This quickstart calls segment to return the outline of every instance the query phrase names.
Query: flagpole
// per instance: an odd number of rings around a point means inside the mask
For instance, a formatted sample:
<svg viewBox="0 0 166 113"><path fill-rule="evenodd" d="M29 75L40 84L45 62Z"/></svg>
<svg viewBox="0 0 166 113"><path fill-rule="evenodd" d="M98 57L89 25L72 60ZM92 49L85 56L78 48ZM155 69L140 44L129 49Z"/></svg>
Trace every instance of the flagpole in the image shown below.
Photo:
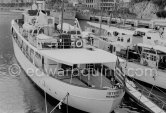
<svg viewBox="0 0 166 113"><path fill-rule="evenodd" d="M61 32L62 34L63 26L63 19L64 7L64 0L62 0L62 9L61 22Z"/></svg>
<svg viewBox="0 0 166 113"><path fill-rule="evenodd" d="M103 3L103 1L101 0L100 7L101 10L99 11L101 11L100 16L101 14L100 21L100 27L99 36L101 36L101 34L102 22L103 11L101 7L101 3Z"/></svg>

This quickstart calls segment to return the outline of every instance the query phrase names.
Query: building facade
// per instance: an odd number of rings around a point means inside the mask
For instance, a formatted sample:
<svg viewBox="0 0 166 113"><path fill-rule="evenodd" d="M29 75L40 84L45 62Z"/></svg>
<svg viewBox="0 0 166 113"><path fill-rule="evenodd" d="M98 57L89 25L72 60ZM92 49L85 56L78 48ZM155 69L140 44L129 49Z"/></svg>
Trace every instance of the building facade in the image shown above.
<svg viewBox="0 0 166 113"><path fill-rule="evenodd" d="M118 3L119 5L120 0L84 0L83 3L87 6L85 7L91 8L98 9L106 11L110 11L114 10L115 7Z"/></svg>
<svg viewBox="0 0 166 113"><path fill-rule="evenodd" d="M90 8L99 9L99 0L86 0L82 1L83 3L84 4L85 4L87 8Z"/></svg>
<svg viewBox="0 0 166 113"><path fill-rule="evenodd" d="M100 9L104 11L111 11L115 10L118 6L119 2L119 0L100 0L100 4L99 2L100 6Z"/></svg>
<svg viewBox="0 0 166 113"><path fill-rule="evenodd" d="M30 3L36 0L0 0L0 3Z"/></svg>

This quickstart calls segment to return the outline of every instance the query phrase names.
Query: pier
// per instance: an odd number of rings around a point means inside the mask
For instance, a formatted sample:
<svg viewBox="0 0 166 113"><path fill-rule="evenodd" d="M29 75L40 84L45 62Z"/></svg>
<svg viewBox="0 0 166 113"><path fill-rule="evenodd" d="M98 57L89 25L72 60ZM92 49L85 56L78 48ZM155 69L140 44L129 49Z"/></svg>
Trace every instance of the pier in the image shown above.
<svg viewBox="0 0 166 113"><path fill-rule="evenodd" d="M138 85L136 85L132 80L131 82L128 78L126 81L126 92L131 96L137 101L139 102L151 111L151 112L156 113L166 113L164 110L165 106L166 108L166 103L162 100L160 99L154 94L150 91L143 87L144 88L139 88ZM150 98L151 96L156 99L158 103L157 104L153 102ZM147 94L144 94L145 93Z"/></svg>
<svg viewBox="0 0 166 113"><path fill-rule="evenodd" d="M129 19L117 18L113 18L109 19L111 18L107 16L108 17L102 17L102 21L101 18L101 16L91 16L90 19L92 21L100 22L101 21L107 23L109 26L109 23L122 23L131 25L135 27L143 26L148 28L152 28L152 29L159 26L162 27L166 27L166 18L165 20L163 19L151 19L153 20L149 19Z"/></svg>

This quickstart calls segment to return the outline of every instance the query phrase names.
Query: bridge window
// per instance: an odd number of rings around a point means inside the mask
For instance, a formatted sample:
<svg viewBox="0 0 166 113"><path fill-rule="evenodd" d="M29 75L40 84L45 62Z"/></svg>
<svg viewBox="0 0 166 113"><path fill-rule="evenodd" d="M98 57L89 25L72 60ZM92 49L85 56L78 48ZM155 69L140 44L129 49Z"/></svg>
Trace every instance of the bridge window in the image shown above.
<svg viewBox="0 0 166 113"><path fill-rule="evenodd" d="M33 64L34 53L34 50L32 49L30 49L30 60Z"/></svg>
<svg viewBox="0 0 166 113"><path fill-rule="evenodd" d="M22 47L22 43L23 43L21 38L19 36L18 38L18 45L21 49Z"/></svg>
<svg viewBox="0 0 166 113"><path fill-rule="evenodd" d="M152 55L150 55L150 60L153 61L154 61L154 56Z"/></svg>
<svg viewBox="0 0 166 113"><path fill-rule="evenodd" d="M117 41L120 41L120 37L118 37Z"/></svg>
<svg viewBox="0 0 166 113"><path fill-rule="evenodd" d="M81 34L81 32L79 31L77 31L77 34Z"/></svg>
<svg viewBox="0 0 166 113"><path fill-rule="evenodd" d="M126 41L129 43L130 42L130 38Z"/></svg>
<svg viewBox="0 0 166 113"><path fill-rule="evenodd" d="M36 67L41 68L42 68L42 63L41 58L42 58L40 54L36 52L35 54L34 61Z"/></svg>
<svg viewBox="0 0 166 113"><path fill-rule="evenodd" d="M123 42L123 38L121 38L121 42Z"/></svg>
<svg viewBox="0 0 166 113"><path fill-rule="evenodd" d="M25 56L26 54L26 47L27 45L23 42L22 50L24 54Z"/></svg>
<svg viewBox="0 0 166 113"><path fill-rule="evenodd" d="M142 56L144 59L146 57L145 53L143 53Z"/></svg>
<svg viewBox="0 0 166 113"><path fill-rule="evenodd" d="M153 60L156 61L156 57L155 55Z"/></svg>
<svg viewBox="0 0 166 113"><path fill-rule="evenodd" d="M48 19L48 24L53 24L53 19Z"/></svg>
<svg viewBox="0 0 166 113"><path fill-rule="evenodd" d="M151 39L151 37L147 37L147 39Z"/></svg>

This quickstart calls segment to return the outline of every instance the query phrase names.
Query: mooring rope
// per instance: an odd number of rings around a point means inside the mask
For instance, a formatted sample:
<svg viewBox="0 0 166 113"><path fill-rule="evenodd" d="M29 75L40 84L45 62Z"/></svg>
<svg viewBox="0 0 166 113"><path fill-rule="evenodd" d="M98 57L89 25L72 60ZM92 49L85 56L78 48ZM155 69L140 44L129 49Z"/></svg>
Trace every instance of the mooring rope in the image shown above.
<svg viewBox="0 0 166 113"><path fill-rule="evenodd" d="M65 101L66 98L68 98L69 94L68 92L67 95L55 106L50 113L52 113L57 107L61 105L63 101Z"/></svg>

